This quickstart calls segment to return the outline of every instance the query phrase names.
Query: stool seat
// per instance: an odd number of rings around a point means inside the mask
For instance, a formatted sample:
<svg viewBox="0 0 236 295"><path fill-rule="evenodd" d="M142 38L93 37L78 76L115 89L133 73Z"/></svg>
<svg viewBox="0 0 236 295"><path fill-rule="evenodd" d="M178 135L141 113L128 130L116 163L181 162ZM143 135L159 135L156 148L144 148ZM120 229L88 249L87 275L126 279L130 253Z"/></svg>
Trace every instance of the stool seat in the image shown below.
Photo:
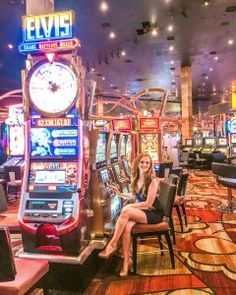
<svg viewBox="0 0 236 295"><path fill-rule="evenodd" d="M26 259L24 258L15 258L16 271L16 275L15 280L11 281L4 282L0 282L0 294L7 295L23 295L27 292L35 285L48 273L49 269L49 264L47 260Z"/></svg>
<svg viewBox="0 0 236 295"><path fill-rule="evenodd" d="M224 186L232 188L236 188L236 179L234 178L228 178L222 177L218 177L218 182Z"/></svg>
<svg viewBox="0 0 236 295"><path fill-rule="evenodd" d="M136 224L132 229L132 233L135 234L145 232L154 232L164 230L168 230L169 226L170 225L166 222L160 222L162 223L154 224Z"/></svg>

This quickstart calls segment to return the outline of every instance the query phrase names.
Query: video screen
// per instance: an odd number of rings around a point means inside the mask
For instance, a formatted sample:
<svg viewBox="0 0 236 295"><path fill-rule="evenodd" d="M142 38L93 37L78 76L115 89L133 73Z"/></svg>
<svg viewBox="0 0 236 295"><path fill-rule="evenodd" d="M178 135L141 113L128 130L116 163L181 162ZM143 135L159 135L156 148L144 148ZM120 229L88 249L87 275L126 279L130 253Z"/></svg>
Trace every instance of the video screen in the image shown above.
<svg viewBox="0 0 236 295"><path fill-rule="evenodd" d="M119 139L118 134L113 134L111 142L110 151L110 157L111 163L112 163L118 160L118 141Z"/></svg>
<svg viewBox="0 0 236 295"><path fill-rule="evenodd" d="M114 196L111 201L111 219L113 219L121 210L122 205L121 200L122 199L118 196Z"/></svg>
<svg viewBox="0 0 236 295"><path fill-rule="evenodd" d="M24 138L25 140L24 131L24 126L10 126L9 129L9 153L11 156L24 155L24 143L25 145Z"/></svg>
<svg viewBox="0 0 236 295"><path fill-rule="evenodd" d="M199 139L195 139L195 140L194 143L195 141L195 146L201 146L203 142L202 138L197 138Z"/></svg>
<svg viewBox="0 0 236 295"><path fill-rule="evenodd" d="M96 153L96 163L97 163L101 162L106 161L107 151L107 143L108 137L107 133L99 133L99 136L97 144Z"/></svg>
<svg viewBox="0 0 236 295"><path fill-rule="evenodd" d="M220 138L218 139L219 143L219 146L227 146L227 138Z"/></svg>
<svg viewBox="0 0 236 295"><path fill-rule="evenodd" d="M34 158L42 157L47 158L53 157L62 158L73 157L77 157L79 153L78 131L78 127L65 127L61 128L57 127L50 127L46 128L31 128L31 157Z"/></svg>
<svg viewBox="0 0 236 295"><path fill-rule="evenodd" d="M38 211L43 210L56 211L58 207L58 201L54 201L38 200L27 200L26 205L26 209L29 210L36 210Z"/></svg>
<svg viewBox="0 0 236 295"><path fill-rule="evenodd" d="M66 176L66 171L64 170L53 171L51 170L39 170L35 172L35 184L65 184Z"/></svg>
<svg viewBox="0 0 236 295"><path fill-rule="evenodd" d="M191 139L186 139L186 145L188 146L192 146L193 144L193 140Z"/></svg>
<svg viewBox="0 0 236 295"><path fill-rule="evenodd" d="M121 152L120 150L121 157L127 156L126 155L126 147L128 139L128 135L124 135L122 136L121 145Z"/></svg>
<svg viewBox="0 0 236 295"><path fill-rule="evenodd" d="M101 172L101 176L102 180L104 183L109 181L109 174L107 169L103 169L105 170L101 170L100 174Z"/></svg>
<svg viewBox="0 0 236 295"><path fill-rule="evenodd" d="M216 140L215 138L205 138L205 145L208 146L215 146Z"/></svg>
<svg viewBox="0 0 236 295"><path fill-rule="evenodd" d="M120 169L119 165L114 165L114 168L117 175L120 175Z"/></svg>
<svg viewBox="0 0 236 295"><path fill-rule="evenodd" d="M78 171L77 162L30 162L29 180L29 184L28 189L33 192L46 192L50 191L59 192L76 192L77 188L78 176Z"/></svg>
<svg viewBox="0 0 236 295"><path fill-rule="evenodd" d="M124 165L126 170L128 171L129 169L129 165L128 161L124 161Z"/></svg>

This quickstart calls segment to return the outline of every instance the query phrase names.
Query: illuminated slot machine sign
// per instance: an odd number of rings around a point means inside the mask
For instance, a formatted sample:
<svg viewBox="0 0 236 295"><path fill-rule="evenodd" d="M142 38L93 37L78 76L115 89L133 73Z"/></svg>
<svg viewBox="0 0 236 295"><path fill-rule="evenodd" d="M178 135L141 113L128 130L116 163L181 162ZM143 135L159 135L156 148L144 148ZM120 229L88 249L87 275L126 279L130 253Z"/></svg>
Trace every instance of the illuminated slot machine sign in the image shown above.
<svg viewBox="0 0 236 295"><path fill-rule="evenodd" d="M110 148L110 163L113 163L117 161L118 159L118 148L119 134L113 134L112 136Z"/></svg>
<svg viewBox="0 0 236 295"><path fill-rule="evenodd" d="M107 161L107 148L108 138L109 134L105 132L101 132L100 131L99 136L96 149L96 169L98 169L106 165Z"/></svg>
<svg viewBox="0 0 236 295"><path fill-rule="evenodd" d="M79 149L78 129L75 125L70 127L55 127L35 128L31 128L31 158L45 158L49 157L64 158L78 157Z"/></svg>
<svg viewBox="0 0 236 295"><path fill-rule="evenodd" d="M121 140L120 155L122 160L124 157L126 157L127 143L128 139L128 135L123 135Z"/></svg>
<svg viewBox="0 0 236 295"><path fill-rule="evenodd" d="M141 141L141 151L149 154L154 162L158 162L158 136L157 134L153 134L149 133L151 134L142 134L140 135Z"/></svg>
<svg viewBox="0 0 236 295"><path fill-rule="evenodd" d="M109 174L108 169L103 169L99 171L101 172L100 173L103 183L107 183L108 182L110 178Z"/></svg>
<svg viewBox="0 0 236 295"><path fill-rule="evenodd" d="M203 139L202 138L198 138L194 140L194 146L197 147L201 147L203 143Z"/></svg>

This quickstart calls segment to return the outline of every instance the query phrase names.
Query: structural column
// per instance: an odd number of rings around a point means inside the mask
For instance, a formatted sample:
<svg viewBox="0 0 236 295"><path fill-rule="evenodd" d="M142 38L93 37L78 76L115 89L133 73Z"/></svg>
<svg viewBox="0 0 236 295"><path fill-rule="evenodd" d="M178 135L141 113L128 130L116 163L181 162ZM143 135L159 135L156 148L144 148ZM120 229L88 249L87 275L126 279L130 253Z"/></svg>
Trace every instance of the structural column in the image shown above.
<svg viewBox="0 0 236 295"><path fill-rule="evenodd" d="M54 0L26 0L26 15L36 15L45 14L49 14L54 12Z"/></svg>
<svg viewBox="0 0 236 295"><path fill-rule="evenodd" d="M191 138L193 135L193 119L192 98L192 71L191 67L187 66L181 68L181 100L182 120L182 135L183 143L184 143L186 138Z"/></svg>

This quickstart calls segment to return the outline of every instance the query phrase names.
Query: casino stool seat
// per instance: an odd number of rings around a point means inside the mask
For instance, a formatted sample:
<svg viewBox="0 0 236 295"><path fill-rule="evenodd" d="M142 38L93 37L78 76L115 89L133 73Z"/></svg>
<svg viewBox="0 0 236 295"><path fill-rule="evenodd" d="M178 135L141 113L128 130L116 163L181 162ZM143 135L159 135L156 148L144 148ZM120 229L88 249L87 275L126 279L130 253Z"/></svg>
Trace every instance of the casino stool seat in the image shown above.
<svg viewBox="0 0 236 295"><path fill-rule="evenodd" d="M226 207L222 207L221 209L222 211L231 212L236 212L236 208L235 210L233 204L234 199L233 198L232 189L236 189L236 166L235 164L231 164L223 163L213 162L211 166L212 167L212 171L216 176L217 174L217 179L218 183L226 187L227 187L228 193L228 203Z"/></svg>
<svg viewBox="0 0 236 295"><path fill-rule="evenodd" d="M21 190L22 182L21 166L5 166L4 169L5 178L7 185L7 200L9 200L11 194L13 194L13 195L16 199L18 194Z"/></svg>
<svg viewBox="0 0 236 295"><path fill-rule="evenodd" d="M45 294L47 293L46 276L49 270L49 264L47 260L41 260L22 258L14 258L12 251L9 231L7 227L3 227L5 228L0 228L0 254L1 258L0 263L0 294L5 295L22 295L27 294L35 288L38 287L43 287L44 293Z"/></svg>
<svg viewBox="0 0 236 295"><path fill-rule="evenodd" d="M160 163L159 164L159 169L160 170L156 171L156 176L159 178L163 178L168 179L168 178L172 171L173 163L174 162L162 162Z"/></svg>

